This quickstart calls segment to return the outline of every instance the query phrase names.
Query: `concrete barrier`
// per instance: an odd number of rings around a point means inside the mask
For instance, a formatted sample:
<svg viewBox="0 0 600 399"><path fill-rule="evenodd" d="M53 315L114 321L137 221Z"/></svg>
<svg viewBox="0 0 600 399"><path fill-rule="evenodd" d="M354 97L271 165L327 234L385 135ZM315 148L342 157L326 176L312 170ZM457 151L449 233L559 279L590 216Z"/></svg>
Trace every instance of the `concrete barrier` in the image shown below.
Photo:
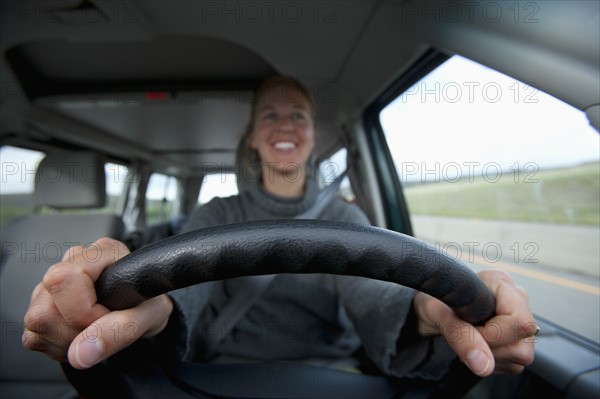
<svg viewBox="0 0 600 399"><path fill-rule="evenodd" d="M430 242L450 254L462 251L463 256L472 253L493 262L501 259L522 265L533 264L595 277L600 277L600 228L584 226L485 220L412 215L413 228L416 236Z"/></svg>

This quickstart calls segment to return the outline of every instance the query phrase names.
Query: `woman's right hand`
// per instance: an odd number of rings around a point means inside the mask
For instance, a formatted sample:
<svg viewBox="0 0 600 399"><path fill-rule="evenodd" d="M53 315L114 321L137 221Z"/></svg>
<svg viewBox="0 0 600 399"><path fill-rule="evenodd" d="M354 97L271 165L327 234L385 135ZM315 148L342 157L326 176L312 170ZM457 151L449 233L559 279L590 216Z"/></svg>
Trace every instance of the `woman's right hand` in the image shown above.
<svg viewBox="0 0 600 399"><path fill-rule="evenodd" d="M65 254L61 262L49 268L41 283L37 285L32 294L30 306L25 316L25 329L22 340L25 347L31 350L39 351L54 359L62 362L67 361L76 369L87 369L128 346L141 337L151 337L161 332L165 327L173 308L173 303L166 294L148 300L133 308L119 311L112 311L97 302L94 284L104 269L130 252L123 243L107 238L103 238L86 247L78 246L70 248Z"/></svg>

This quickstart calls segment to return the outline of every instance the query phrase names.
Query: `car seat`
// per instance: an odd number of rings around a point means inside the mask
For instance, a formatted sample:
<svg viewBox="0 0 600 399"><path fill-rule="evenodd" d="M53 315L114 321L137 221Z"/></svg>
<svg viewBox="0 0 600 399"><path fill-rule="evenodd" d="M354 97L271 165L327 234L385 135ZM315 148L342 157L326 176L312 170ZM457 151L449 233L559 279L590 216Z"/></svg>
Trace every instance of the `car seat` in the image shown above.
<svg viewBox="0 0 600 399"><path fill-rule="evenodd" d="M43 354L30 351L23 347L21 339L24 328L23 318L30 302L30 296L35 286L39 283L50 266L61 261L65 250L74 245L86 245L104 236L122 240L124 228L122 220L115 215L94 213L76 214L61 214L59 210L72 209L95 209L103 207L106 202L104 160L100 155L89 152L70 152L61 151L48 154L42 161L36 171L34 196L36 207L46 206L56 210L56 214L36 214L16 219L3 228L1 237L0 294L1 347L0 356L0 398L63 398L77 395L64 376L59 363L48 358Z"/></svg>

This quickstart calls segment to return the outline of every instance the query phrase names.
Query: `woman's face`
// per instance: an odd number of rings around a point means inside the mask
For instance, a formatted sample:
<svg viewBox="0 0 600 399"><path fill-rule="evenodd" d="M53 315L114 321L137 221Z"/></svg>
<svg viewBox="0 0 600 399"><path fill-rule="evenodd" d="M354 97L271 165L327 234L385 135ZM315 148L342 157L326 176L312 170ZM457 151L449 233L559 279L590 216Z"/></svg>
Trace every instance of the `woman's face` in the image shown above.
<svg viewBox="0 0 600 399"><path fill-rule="evenodd" d="M314 122L312 116L312 110L309 102L296 88L284 86L278 86L268 90L258 101L255 108L255 114L253 130L250 136L250 146L259 153L261 161L280 171L285 171L291 166L305 166L309 156L315 144Z"/></svg>

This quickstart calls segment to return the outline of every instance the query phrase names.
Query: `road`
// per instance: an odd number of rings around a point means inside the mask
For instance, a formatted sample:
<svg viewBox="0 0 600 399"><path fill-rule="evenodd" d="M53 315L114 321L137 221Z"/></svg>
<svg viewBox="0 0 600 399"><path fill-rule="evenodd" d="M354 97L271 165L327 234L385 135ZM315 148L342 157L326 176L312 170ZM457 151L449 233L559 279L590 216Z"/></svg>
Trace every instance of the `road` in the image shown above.
<svg viewBox="0 0 600 399"><path fill-rule="evenodd" d="M452 256L459 257L476 272L486 269L495 268L509 272L517 284L525 288L529 295L530 306L535 314L558 324L596 342L600 342L600 268L598 229L583 228L567 226L504 222L496 222L451 218L412 216L416 236L423 239Z"/></svg>

